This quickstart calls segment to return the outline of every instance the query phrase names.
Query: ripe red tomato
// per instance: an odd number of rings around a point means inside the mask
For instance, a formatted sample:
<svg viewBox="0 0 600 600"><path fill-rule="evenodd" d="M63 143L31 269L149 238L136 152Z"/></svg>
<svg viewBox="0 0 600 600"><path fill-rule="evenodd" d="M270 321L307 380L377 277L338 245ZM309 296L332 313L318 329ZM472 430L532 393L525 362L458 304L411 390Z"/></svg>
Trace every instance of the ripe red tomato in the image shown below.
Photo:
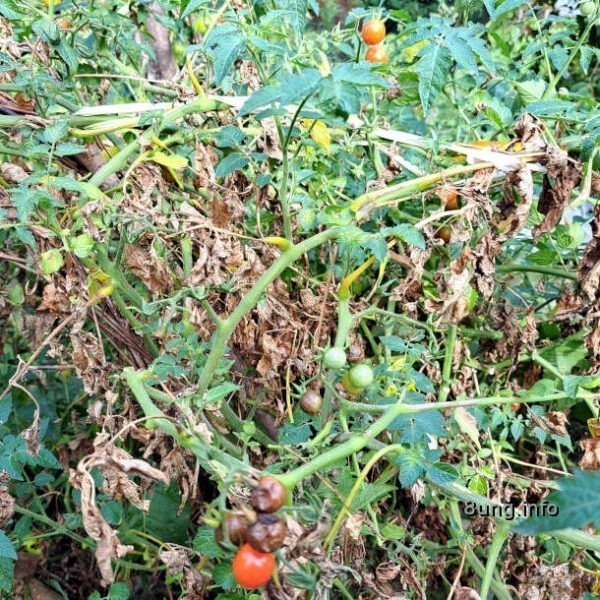
<svg viewBox="0 0 600 600"><path fill-rule="evenodd" d="M389 59L387 52L383 46L384 45L376 45L374 46L370 46L367 51L365 56L366 60L372 63L387 63Z"/></svg>
<svg viewBox="0 0 600 600"><path fill-rule="evenodd" d="M247 589L253 589L258 588L266 584L272 578L275 568L275 558L273 554L260 552L254 549L250 544L245 543L237 552L232 562L232 569L234 577L238 584Z"/></svg>
<svg viewBox="0 0 600 600"><path fill-rule="evenodd" d="M364 42L369 45L376 45L383 41L386 33L386 28L384 23L378 19L366 21L361 32Z"/></svg>

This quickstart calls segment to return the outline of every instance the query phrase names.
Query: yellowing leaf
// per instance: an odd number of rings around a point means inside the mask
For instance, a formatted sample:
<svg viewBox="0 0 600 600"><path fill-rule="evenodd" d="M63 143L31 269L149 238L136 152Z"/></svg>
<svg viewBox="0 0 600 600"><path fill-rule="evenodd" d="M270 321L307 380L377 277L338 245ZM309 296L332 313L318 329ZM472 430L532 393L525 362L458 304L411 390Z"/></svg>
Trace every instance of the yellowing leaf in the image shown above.
<svg viewBox="0 0 600 600"><path fill-rule="evenodd" d="M177 170L181 170L188 165L188 160L184 157L180 156L176 154L167 154L161 151L157 151L152 153L150 160L156 163L164 166L170 169Z"/></svg>
<svg viewBox="0 0 600 600"><path fill-rule="evenodd" d="M331 136L325 123L319 120L315 122L310 119L304 119L304 123L307 128L310 128L310 136L316 143L328 153L330 152L331 142Z"/></svg>
<svg viewBox="0 0 600 600"><path fill-rule="evenodd" d="M413 62L419 52L422 48L427 42L427 40L422 40L406 48L401 51L401 56L409 63Z"/></svg>

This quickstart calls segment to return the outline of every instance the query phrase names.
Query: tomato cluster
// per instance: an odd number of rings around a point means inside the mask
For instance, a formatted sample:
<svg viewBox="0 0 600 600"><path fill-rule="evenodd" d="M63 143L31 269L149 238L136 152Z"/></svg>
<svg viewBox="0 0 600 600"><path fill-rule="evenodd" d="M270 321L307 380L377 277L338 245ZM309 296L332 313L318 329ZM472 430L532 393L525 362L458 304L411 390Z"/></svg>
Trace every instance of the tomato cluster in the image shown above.
<svg viewBox="0 0 600 600"><path fill-rule="evenodd" d="M365 22L362 28L361 33L364 42L369 46L365 55L366 60L372 63L384 63L388 62L388 55L386 50L382 43L386 34L386 28L384 22L379 19L373 19Z"/></svg>
<svg viewBox="0 0 600 600"><path fill-rule="evenodd" d="M361 362L363 358L362 350L356 346L351 346L346 354L342 348L334 347L327 350L323 356L323 365L326 369L339 371L345 368L348 361L352 363L359 363L351 366L347 372L343 374L341 381L342 387L347 394L356 395L360 393L372 383L374 379L374 374L372 369L368 364ZM304 405L308 405L308 400L312 398L312 392L307 392L301 399L300 405L305 411L315 415L306 409Z"/></svg>
<svg viewBox="0 0 600 600"><path fill-rule="evenodd" d="M215 533L218 542L223 542L225 528L229 541L239 546L232 563L232 572L237 583L247 589L255 589L267 584L274 574L276 563L273 553L282 545L287 531L286 526L281 518L273 514L285 504L287 497L287 488L275 477L267 475L260 478L256 487L252 490L251 497L252 510L248 508L227 514L223 524Z"/></svg>

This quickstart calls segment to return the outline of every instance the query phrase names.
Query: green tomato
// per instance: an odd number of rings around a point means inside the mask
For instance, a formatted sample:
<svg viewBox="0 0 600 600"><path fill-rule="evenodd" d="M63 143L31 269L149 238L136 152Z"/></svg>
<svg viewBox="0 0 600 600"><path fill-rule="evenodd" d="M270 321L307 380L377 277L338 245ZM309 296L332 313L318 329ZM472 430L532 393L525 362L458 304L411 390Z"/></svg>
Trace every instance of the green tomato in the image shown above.
<svg viewBox="0 0 600 600"><path fill-rule="evenodd" d="M201 34L204 34L207 30L207 25L205 17L201 16L198 16L194 22L192 26L194 32Z"/></svg>
<svg viewBox="0 0 600 600"><path fill-rule="evenodd" d="M579 11L583 16L588 17L594 15L597 9L596 2L593 0L588 0L581 3L579 7Z"/></svg>
<svg viewBox="0 0 600 600"><path fill-rule="evenodd" d="M374 374L372 368L368 365L363 363L353 366L348 373L349 382L354 386L358 388L364 388L370 385L374 379Z"/></svg>
<svg viewBox="0 0 600 600"><path fill-rule="evenodd" d="M175 40L172 45L172 51L176 62L178 63L182 61L187 45L183 42L179 40Z"/></svg>
<svg viewBox="0 0 600 600"><path fill-rule="evenodd" d="M346 356L344 350L340 348L333 347L326 351L323 357L323 362L324 366L328 369L332 369L336 370L340 369L344 367L346 363Z"/></svg>

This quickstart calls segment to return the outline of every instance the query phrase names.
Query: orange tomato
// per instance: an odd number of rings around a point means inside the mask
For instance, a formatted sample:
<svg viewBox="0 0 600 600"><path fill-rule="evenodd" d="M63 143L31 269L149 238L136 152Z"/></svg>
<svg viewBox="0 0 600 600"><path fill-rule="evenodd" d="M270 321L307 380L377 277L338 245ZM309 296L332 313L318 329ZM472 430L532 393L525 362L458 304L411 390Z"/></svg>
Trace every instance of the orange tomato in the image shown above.
<svg viewBox="0 0 600 600"><path fill-rule="evenodd" d="M368 62L375 63L387 63L389 59L387 52L383 46L384 45L379 44L379 45L370 46L367 51L365 57Z"/></svg>
<svg viewBox="0 0 600 600"><path fill-rule="evenodd" d="M367 45L376 45L383 41L386 33L386 28L384 23L378 19L370 20L364 23L361 33L364 41Z"/></svg>

